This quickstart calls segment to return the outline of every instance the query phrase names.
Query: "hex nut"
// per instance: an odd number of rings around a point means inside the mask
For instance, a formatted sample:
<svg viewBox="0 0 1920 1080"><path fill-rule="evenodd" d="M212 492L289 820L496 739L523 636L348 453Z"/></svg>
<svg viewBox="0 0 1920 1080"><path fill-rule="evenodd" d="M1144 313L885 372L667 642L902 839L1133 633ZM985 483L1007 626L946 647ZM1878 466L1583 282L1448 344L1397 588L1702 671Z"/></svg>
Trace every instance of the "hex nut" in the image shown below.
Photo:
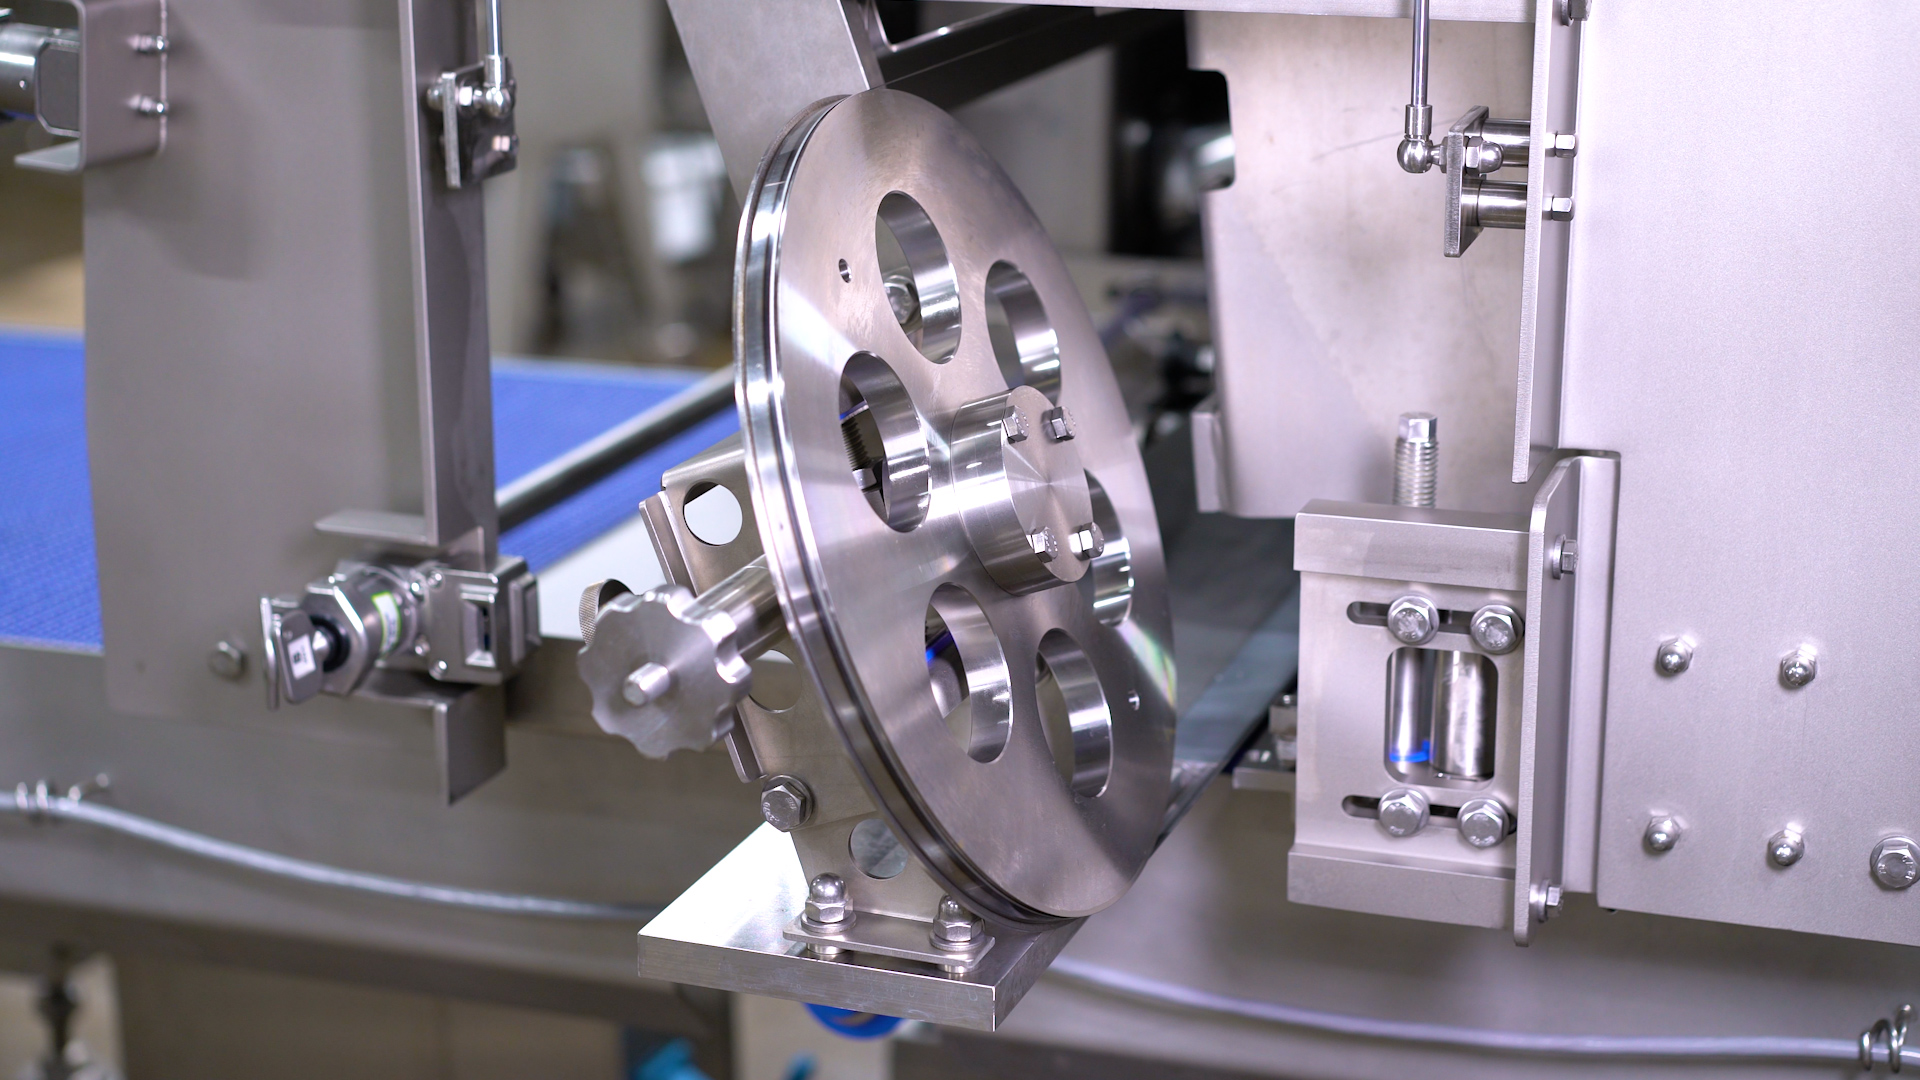
<svg viewBox="0 0 1920 1080"><path fill-rule="evenodd" d="M845 882L838 874L822 873L811 880L803 914L805 925L817 929L843 929L852 923L853 911L846 893Z"/></svg>
<svg viewBox="0 0 1920 1080"><path fill-rule="evenodd" d="M1779 669L1781 682L1789 688L1796 689L1803 687L1814 681L1817 674L1817 655L1811 647L1801 646L1782 658Z"/></svg>
<svg viewBox="0 0 1920 1080"><path fill-rule="evenodd" d="M1475 798L1461 806L1457 818L1457 825L1462 839L1472 847L1483 850L1495 847L1504 841L1509 831L1510 816L1502 804L1493 798Z"/></svg>
<svg viewBox="0 0 1920 1080"><path fill-rule="evenodd" d="M1672 816L1663 815L1652 818L1647 825L1644 835L1644 841L1648 849L1656 853L1664 853L1673 849L1684 832L1684 826Z"/></svg>
<svg viewBox="0 0 1920 1080"><path fill-rule="evenodd" d="M1024 441L1030 436L1030 425L1026 415L1018 406L1010 406L1001 421L1005 438L1010 445Z"/></svg>
<svg viewBox="0 0 1920 1080"><path fill-rule="evenodd" d="M1672 676L1685 672L1690 666L1694 653L1694 645L1685 638L1676 637L1665 640L1660 645L1656 654L1656 669L1661 675Z"/></svg>
<svg viewBox="0 0 1920 1080"><path fill-rule="evenodd" d="M1920 844L1906 836L1896 836L1881 840L1872 851L1871 870L1876 881L1886 888L1896 890L1906 889L1920 879Z"/></svg>
<svg viewBox="0 0 1920 1080"><path fill-rule="evenodd" d="M977 942L983 931L983 922L948 896L943 896L938 906L930 935L930 941L937 948L952 951L964 951L972 948Z"/></svg>
<svg viewBox="0 0 1920 1080"><path fill-rule="evenodd" d="M1505 655L1517 648L1523 635L1523 623L1520 617L1510 606L1502 604L1489 604L1476 611L1470 622L1470 634L1474 642L1485 652L1491 655Z"/></svg>
<svg viewBox="0 0 1920 1080"><path fill-rule="evenodd" d="M804 825L810 819L813 809L813 801L810 791L802 781L792 776L778 775L769 778L763 786L760 801L763 818L781 832L789 832Z"/></svg>
<svg viewBox="0 0 1920 1080"><path fill-rule="evenodd" d="M1437 632L1440 620L1439 613L1431 601L1419 596L1405 596L1396 600L1389 608L1387 616L1387 626L1393 636L1404 644L1412 646L1422 645L1432 640Z"/></svg>
<svg viewBox="0 0 1920 1080"><path fill-rule="evenodd" d="M1392 836L1402 838L1414 835L1422 830L1428 823L1430 814L1429 801L1423 793L1409 788L1395 788L1383 795L1378 805L1378 820L1382 829Z"/></svg>
<svg viewBox="0 0 1920 1080"><path fill-rule="evenodd" d="M1805 855L1805 839L1798 829L1785 828L1773 835L1768 841L1767 850L1768 859L1773 865L1784 868L1795 864Z"/></svg>

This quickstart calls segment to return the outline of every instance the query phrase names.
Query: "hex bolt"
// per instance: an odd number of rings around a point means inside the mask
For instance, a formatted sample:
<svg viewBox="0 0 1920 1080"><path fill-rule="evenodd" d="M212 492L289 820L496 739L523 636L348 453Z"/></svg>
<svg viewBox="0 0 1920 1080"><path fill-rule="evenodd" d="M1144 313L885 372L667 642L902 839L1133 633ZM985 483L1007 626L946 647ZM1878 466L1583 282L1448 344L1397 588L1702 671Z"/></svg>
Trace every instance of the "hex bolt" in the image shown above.
<svg viewBox="0 0 1920 1080"><path fill-rule="evenodd" d="M1797 829L1790 827L1781 830L1772 836L1768 842L1767 849L1768 859L1773 865L1784 868L1796 863L1805 855L1805 842L1802 833Z"/></svg>
<svg viewBox="0 0 1920 1080"><path fill-rule="evenodd" d="M854 913L847 896L845 882L839 875L830 872L817 875L811 880L802 918L805 926L817 932L837 932L846 929L853 921Z"/></svg>
<svg viewBox="0 0 1920 1080"><path fill-rule="evenodd" d="M1069 548L1079 560L1088 561L1098 557L1104 549L1104 533L1096 523L1086 523L1075 529L1069 538Z"/></svg>
<svg viewBox="0 0 1920 1080"><path fill-rule="evenodd" d="M1470 634L1474 642L1485 652L1492 655L1504 655L1511 652L1519 645L1523 631L1522 619L1510 606L1502 604L1489 604L1476 611L1470 622Z"/></svg>
<svg viewBox="0 0 1920 1080"><path fill-rule="evenodd" d="M1030 434L1030 423L1025 413L1016 406L1008 408L1002 420L1002 427L1006 441L1010 444L1018 443L1026 440Z"/></svg>
<svg viewBox="0 0 1920 1080"><path fill-rule="evenodd" d="M1065 406L1057 406L1046 411L1042 417L1042 425L1049 438L1056 442L1072 440L1077 434L1070 414Z"/></svg>
<svg viewBox="0 0 1920 1080"><path fill-rule="evenodd" d="M1899 890L1911 887L1920 876L1920 844L1907 836L1894 836L1881 840L1872 851L1871 869L1876 882L1889 889Z"/></svg>
<svg viewBox="0 0 1920 1080"><path fill-rule="evenodd" d="M1462 839L1472 847L1483 850L1495 847L1504 841L1509 831L1510 815L1501 803L1491 798L1475 798L1461 806L1457 818L1457 825Z"/></svg>
<svg viewBox="0 0 1920 1080"><path fill-rule="evenodd" d="M643 707L664 695L671 686L672 678L671 671L659 663L647 662L638 667L627 676L622 685L622 696L630 704L636 707Z"/></svg>
<svg viewBox="0 0 1920 1080"><path fill-rule="evenodd" d="M237 680L245 673L247 658L246 649L231 640L222 639L209 650L207 664L211 672L224 679Z"/></svg>
<svg viewBox="0 0 1920 1080"><path fill-rule="evenodd" d="M776 775L767 779L761 792L760 805L764 820L782 832L789 832L805 824L810 819L814 806L813 797L804 782L794 776Z"/></svg>
<svg viewBox="0 0 1920 1080"><path fill-rule="evenodd" d="M1556 580L1577 570L1577 540L1560 534L1550 546L1546 556L1547 567L1551 577Z"/></svg>
<svg viewBox="0 0 1920 1080"><path fill-rule="evenodd" d="M1425 644L1435 636L1440 621L1439 612L1429 600L1418 596L1405 596L1393 602L1387 614L1387 625L1393 636L1404 644L1415 646Z"/></svg>
<svg viewBox="0 0 1920 1080"><path fill-rule="evenodd" d="M1564 893L1563 886L1538 883L1530 887L1529 896L1530 907L1535 921L1544 923L1561 913L1563 907Z"/></svg>
<svg viewBox="0 0 1920 1080"><path fill-rule="evenodd" d="M1644 843L1653 853L1664 853L1670 851L1675 847L1684 832L1684 826L1675 818L1669 815L1662 815L1651 818L1644 833Z"/></svg>
<svg viewBox="0 0 1920 1080"><path fill-rule="evenodd" d="M1402 838L1411 836L1421 831L1429 822L1430 808L1428 799L1419 791L1407 788L1395 788L1383 795L1378 805L1378 820L1381 827L1391 836Z"/></svg>
<svg viewBox="0 0 1920 1080"><path fill-rule="evenodd" d="M1028 539L1033 554L1043 563L1050 563L1059 555L1059 540L1050 526L1042 526L1041 528L1029 534Z"/></svg>
<svg viewBox="0 0 1920 1080"><path fill-rule="evenodd" d="M1656 669L1661 675L1672 676L1677 675L1689 669L1694 653L1694 646L1688 639L1676 637L1665 640L1660 645L1656 654Z"/></svg>
<svg viewBox="0 0 1920 1080"><path fill-rule="evenodd" d="M1437 483L1437 416L1423 412L1408 412L1399 417L1395 453L1394 488L1393 503L1397 506L1422 507L1430 508L1435 506Z"/></svg>
<svg viewBox="0 0 1920 1080"><path fill-rule="evenodd" d="M1789 688L1796 689L1804 687L1813 681L1817 674L1817 657L1815 651L1809 646L1800 646L1781 659L1779 670L1780 681Z"/></svg>

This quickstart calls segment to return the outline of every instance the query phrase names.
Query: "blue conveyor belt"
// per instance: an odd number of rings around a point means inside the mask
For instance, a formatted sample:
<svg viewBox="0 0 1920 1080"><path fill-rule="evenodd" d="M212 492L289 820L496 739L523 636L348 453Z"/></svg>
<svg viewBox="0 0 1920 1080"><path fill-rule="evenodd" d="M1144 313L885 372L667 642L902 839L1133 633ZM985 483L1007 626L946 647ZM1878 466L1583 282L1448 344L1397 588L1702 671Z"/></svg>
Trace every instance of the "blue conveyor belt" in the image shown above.
<svg viewBox="0 0 1920 1080"><path fill-rule="evenodd" d="M101 632L84 410L84 349L79 335L8 328L0 331L0 639L98 649ZM660 402L694 382L698 373L542 361L500 360L494 370L496 472L502 485ZM659 490L662 471L734 431L737 421L729 411L694 428L606 480L504 535L501 551L525 556L536 572L629 517L641 499ZM260 582L261 592L293 590L300 582Z"/></svg>

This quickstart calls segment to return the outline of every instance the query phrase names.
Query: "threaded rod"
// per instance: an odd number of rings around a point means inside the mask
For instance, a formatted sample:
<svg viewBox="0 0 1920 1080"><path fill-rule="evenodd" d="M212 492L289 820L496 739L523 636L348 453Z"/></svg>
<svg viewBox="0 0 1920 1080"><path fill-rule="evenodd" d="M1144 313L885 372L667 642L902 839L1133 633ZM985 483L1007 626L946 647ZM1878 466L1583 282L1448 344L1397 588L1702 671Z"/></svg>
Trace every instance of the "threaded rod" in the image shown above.
<svg viewBox="0 0 1920 1080"><path fill-rule="evenodd" d="M1411 412L1400 415L1395 451L1394 494L1394 505L1430 508L1435 506L1438 462L1437 417L1430 413Z"/></svg>

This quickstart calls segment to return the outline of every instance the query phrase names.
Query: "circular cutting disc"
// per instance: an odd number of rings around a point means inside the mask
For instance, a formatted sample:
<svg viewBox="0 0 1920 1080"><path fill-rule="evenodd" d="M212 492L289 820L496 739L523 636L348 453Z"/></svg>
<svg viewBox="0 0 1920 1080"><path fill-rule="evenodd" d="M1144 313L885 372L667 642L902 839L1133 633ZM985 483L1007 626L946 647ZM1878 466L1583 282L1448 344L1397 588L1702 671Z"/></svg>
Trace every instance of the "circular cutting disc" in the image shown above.
<svg viewBox="0 0 1920 1080"><path fill-rule="evenodd" d="M813 107L770 149L750 192L735 272L739 398L755 512L790 630L877 806L941 884L982 912L1023 923L1089 915L1121 897L1155 845L1169 793L1173 737L1171 631L1158 529L1140 455L1104 348L1061 258L1018 190L974 138L942 110L908 94L879 89Z"/></svg>

